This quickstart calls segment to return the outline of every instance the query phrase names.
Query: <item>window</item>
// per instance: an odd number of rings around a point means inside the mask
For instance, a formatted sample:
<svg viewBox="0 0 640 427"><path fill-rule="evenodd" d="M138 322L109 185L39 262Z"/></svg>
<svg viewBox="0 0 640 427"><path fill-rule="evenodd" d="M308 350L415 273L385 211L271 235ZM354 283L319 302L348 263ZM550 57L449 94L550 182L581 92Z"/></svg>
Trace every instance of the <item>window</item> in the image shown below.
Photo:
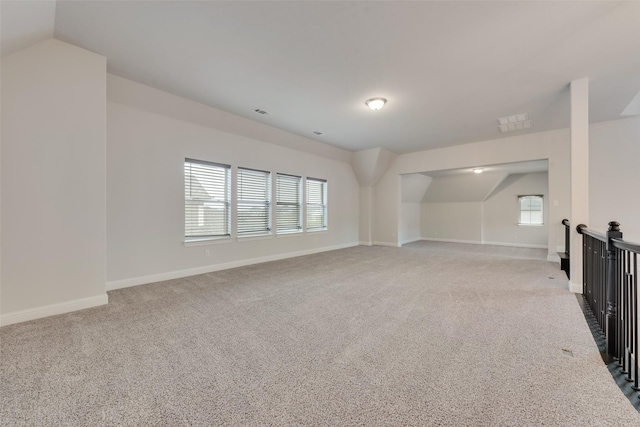
<svg viewBox="0 0 640 427"><path fill-rule="evenodd" d="M271 229L271 217L270 213L271 201L271 173L262 171L244 168L238 168L237 195L237 217L238 235L242 235L264 233L268 233Z"/></svg>
<svg viewBox="0 0 640 427"><path fill-rule="evenodd" d="M519 225L543 225L543 196L539 195L527 195L525 196L518 196L519 212Z"/></svg>
<svg viewBox="0 0 640 427"><path fill-rule="evenodd" d="M307 178L306 181L306 209L307 221L306 226L309 231L319 230L327 230L327 184L326 180L311 178Z"/></svg>
<svg viewBox="0 0 640 427"><path fill-rule="evenodd" d="M185 240L196 240L230 235L230 166L185 158L184 168L185 186Z"/></svg>
<svg viewBox="0 0 640 427"><path fill-rule="evenodd" d="M295 176L283 174L277 174L276 179L277 204L276 208L277 218L277 232L282 233L297 232L302 230L302 184L301 186L302 178L299 176Z"/></svg>

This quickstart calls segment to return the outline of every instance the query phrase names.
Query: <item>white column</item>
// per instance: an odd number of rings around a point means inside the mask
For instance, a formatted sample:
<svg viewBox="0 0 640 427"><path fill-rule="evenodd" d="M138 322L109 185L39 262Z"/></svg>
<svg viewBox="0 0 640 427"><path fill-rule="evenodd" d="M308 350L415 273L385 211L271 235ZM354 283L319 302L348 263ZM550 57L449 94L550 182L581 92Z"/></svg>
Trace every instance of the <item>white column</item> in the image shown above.
<svg viewBox="0 0 640 427"><path fill-rule="evenodd" d="M570 219L571 227L570 254L571 252L570 267L571 278L568 288L573 292L582 293L583 284L582 259L582 236L575 231L578 224L584 224L591 227L596 226L589 223L589 118L588 114L589 102L589 93L588 78L581 79L572 81L570 86L571 90L571 215Z"/></svg>
<svg viewBox="0 0 640 427"><path fill-rule="evenodd" d="M360 187L360 204L359 227L359 240L361 245L372 246L373 215L373 205L374 189L370 186Z"/></svg>

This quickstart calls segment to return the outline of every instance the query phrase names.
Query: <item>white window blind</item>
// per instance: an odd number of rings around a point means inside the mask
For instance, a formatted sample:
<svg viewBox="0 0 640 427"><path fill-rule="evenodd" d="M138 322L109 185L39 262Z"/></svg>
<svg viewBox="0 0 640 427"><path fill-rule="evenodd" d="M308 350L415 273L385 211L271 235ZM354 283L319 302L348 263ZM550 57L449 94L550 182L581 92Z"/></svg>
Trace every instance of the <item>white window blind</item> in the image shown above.
<svg viewBox="0 0 640 427"><path fill-rule="evenodd" d="M527 195L523 196L518 196L519 210L519 225L543 225L543 196L539 195Z"/></svg>
<svg viewBox="0 0 640 427"><path fill-rule="evenodd" d="M306 199L307 203L306 210L307 223L306 224L307 230L323 230L327 229L327 184L326 180L313 178L306 178Z"/></svg>
<svg viewBox="0 0 640 427"><path fill-rule="evenodd" d="M269 172L244 168L238 168L237 195L237 217L238 235L242 235L264 233L268 233L271 229L271 173Z"/></svg>
<svg viewBox="0 0 640 427"><path fill-rule="evenodd" d="M211 237L230 236L230 166L192 159L185 159L184 167L185 187L185 236L186 240Z"/></svg>
<svg viewBox="0 0 640 427"><path fill-rule="evenodd" d="M277 202L276 211L277 215L276 219L278 232L296 232L302 230L302 184L301 186L302 178L297 176L282 174L277 174L276 179L276 184Z"/></svg>

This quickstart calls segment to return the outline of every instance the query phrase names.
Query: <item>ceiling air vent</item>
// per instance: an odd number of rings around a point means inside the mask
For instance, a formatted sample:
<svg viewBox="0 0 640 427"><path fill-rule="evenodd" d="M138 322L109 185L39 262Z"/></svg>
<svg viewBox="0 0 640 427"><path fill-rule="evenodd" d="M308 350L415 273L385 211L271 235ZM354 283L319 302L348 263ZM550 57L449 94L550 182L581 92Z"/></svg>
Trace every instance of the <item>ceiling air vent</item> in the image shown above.
<svg viewBox="0 0 640 427"><path fill-rule="evenodd" d="M528 112L514 115L500 118L497 119L498 125L498 129L502 132L508 132L517 130L530 129L534 123L529 118Z"/></svg>
<svg viewBox="0 0 640 427"><path fill-rule="evenodd" d="M270 115L270 113L264 110L257 108L253 110L256 113L261 115L266 116Z"/></svg>
<svg viewBox="0 0 640 427"><path fill-rule="evenodd" d="M319 136L320 135L324 134L323 133L318 131L313 131L314 134Z"/></svg>

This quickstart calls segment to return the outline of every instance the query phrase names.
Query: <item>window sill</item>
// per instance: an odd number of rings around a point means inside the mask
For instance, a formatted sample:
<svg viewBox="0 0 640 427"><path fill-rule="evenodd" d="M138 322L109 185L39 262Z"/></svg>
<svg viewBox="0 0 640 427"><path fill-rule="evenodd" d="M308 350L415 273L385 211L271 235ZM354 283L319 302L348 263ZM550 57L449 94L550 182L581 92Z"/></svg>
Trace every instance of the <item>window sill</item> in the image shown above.
<svg viewBox="0 0 640 427"><path fill-rule="evenodd" d="M238 241L241 242L249 241L264 240L271 239L275 236L271 233L267 233L263 234L249 234L240 236L239 234L238 239Z"/></svg>
<svg viewBox="0 0 640 427"><path fill-rule="evenodd" d="M315 229L307 230L307 233L321 234L328 233L328 229L326 228L322 228L324 229Z"/></svg>
<svg viewBox="0 0 640 427"><path fill-rule="evenodd" d="M191 240L186 240L182 242L185 247L197 246L212 245L216 244L229 243L234 242L229 235L224 237L220 237L203 239Z"/></svg>
<svg viewBox="0 0 640 427"><path fill-rule="evenodd" d="M303 234L303 231L301 230L297 231L285 232L280 232L276 234L276 238L291 237L297 236Z"/></svg>
<svg viewBox="0 0 640 427"><path fill-rule="evenodd" d="M546 224L524 224L518 223L517 226L534 227L542 227Z"/></svg>

